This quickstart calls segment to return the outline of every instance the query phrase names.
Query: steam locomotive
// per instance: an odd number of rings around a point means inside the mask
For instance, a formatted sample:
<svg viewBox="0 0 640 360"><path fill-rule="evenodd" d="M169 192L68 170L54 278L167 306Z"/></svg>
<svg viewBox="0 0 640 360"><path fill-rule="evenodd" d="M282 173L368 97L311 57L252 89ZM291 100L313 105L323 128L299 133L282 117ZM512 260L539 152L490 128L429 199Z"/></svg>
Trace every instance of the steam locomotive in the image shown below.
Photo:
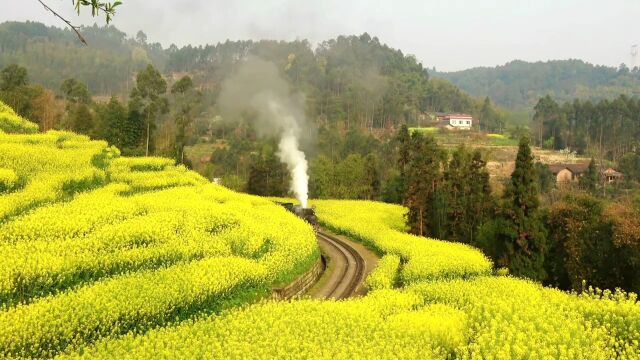
<svg viewBox="0 0 640 360"><path fill-rule="evenodd" d="M314 227L314 229L317 228L318 224L317 218L315 214L315 208L304 208L299 205L294 205L293 203L289 203L277 202L282 206L299 217L306 221Z"/></svg>

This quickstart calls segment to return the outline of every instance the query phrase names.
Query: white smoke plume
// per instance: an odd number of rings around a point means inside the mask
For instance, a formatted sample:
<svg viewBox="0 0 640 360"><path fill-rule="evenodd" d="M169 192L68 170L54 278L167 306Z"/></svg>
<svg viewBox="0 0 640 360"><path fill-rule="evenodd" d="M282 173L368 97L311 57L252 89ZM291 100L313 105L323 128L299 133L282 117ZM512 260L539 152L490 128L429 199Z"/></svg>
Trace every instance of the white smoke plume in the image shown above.
<svg viewBox="0 0 640 360"><path fill-rule="evenodd" d="M282 162L286 164L291 176L291 190L305 209L308 205L308 176L307 171L308 165L304 152L299 148L304 129L308 129L304 108L304 96L299 93L292 93L288 84L280 75L275 65L269 62L255 58L249 58L241 64L237 71L222 84L222 88L218 101L224 119L240 119L243 114L250 113L253 125L260 136L276 136L280 138L277 154Z"/></svg>

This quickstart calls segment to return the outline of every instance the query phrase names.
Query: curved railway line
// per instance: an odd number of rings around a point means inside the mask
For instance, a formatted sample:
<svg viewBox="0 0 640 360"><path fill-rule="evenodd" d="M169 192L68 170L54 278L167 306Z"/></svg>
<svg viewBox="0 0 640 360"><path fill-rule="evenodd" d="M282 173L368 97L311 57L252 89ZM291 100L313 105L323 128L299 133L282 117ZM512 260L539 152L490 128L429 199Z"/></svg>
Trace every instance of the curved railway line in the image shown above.
<svg viewBox="0 0 640 360"><path fill-rule="evenodd" d="M347 242L321 231L317 231L317 237L319 244L323 251L332 263L332 271L327 273L323 284L312 293L313 298L328 298L343 299L351 296L355 294L363 281L367 270L365 259L358 249Z"/></svg>

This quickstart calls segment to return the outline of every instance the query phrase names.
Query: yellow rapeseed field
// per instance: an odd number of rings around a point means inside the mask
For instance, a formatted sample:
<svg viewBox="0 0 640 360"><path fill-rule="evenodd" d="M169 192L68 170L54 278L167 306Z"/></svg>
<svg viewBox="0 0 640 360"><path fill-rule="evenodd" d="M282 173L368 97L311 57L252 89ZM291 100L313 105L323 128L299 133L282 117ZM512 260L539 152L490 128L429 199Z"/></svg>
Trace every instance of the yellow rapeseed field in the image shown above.
<svg viewBox="0 0 640 360"><path fill-rule="evenodd" d="M68 132L37 133L37 128L0 102L0 358L227 359L265 358L370 359L636 359L640 358L640 307L635 294L602 292L594 289L578 295L547 288L527 280L495 275L492 262L477 249L466 245L406 234L403 206L367 201L314 200L321 225L359 241L381 255L378 266L365 282L370 292L364 297L340 301L297 300L280 302L268 300L271 286L288 282L309 268L320 256L312 227L267 199L237 193L211 183L195 173L165 158L126 158L108 144Z"/></svg>

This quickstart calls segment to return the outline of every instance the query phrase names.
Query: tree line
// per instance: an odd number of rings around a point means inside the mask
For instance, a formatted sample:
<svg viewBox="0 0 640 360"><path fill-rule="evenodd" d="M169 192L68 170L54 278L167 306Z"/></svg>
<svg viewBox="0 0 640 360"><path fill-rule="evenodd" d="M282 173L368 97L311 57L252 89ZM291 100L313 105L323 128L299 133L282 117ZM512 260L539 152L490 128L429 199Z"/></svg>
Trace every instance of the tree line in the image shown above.
<svg viewBox="0 0 640 360"><path fill-rule="evenodd" d="M0 71L0 99L16 110L21 115L39 124L42 130L58 129L69 130L95 138L105 140L121 149L125 155L145 155L156 154L173 157L180 163L186 161L183 150L186 143L186 132L195 117L201 94L196 90L190 77L185 76L175 82L169 89L165 78L150 64L138 73L127 102L123 102L113 95L107 103L94 102L87 85L73 78L66 79L60 85L60 96L40 85L29 84L27 69L13 63ZM171 126L172 130L167 140L157 133L157 126Z"/></svg>
<svg viewBox="0 0 640 360"><path fill-rule="evenodd" d="M432 137L418 132L410 133L403 126L398 133L396 146L399 201L408 208L407 221L411 232L415 234L465 243L481 248L500 267L507 268L512 274L537 280L565 289L582 290L585 284L610 289L618 287L631 291L640 291L640 207L627 198L618 198L613 201L598 197L599 175L593 160L585 174L580 180L581 188L563 192L559 201L545 204L541 202L540 192L544 185L539 171L545 168L534 161L528 136L524 136L520 141L514 169L502 194L496 194L491 188L485 164L479 151L472 151L462 145L449 153L441 148Z"/></svg>
<svg viewBox="0 0 640 360"><path fill-rule="evenodd" d="M640 79L640 69L636 67L630 69L624 63L617 67L594 65L580 60L573 59L569 60L554 60L543 62L525 62L518 59L496 67L481 67L446 73L442 72L432 72L434 76L441 77L448 80L466 92L474 96L488 96L498 104L511 110L531 111L539 99L549 94L557 101L562 102L572 101L576 98L582 101L589 100L595 102L606 99L612 100L622 94L631 97L640 95L639 89Z"/></svg>
<svg viewBox="0 0 640 360"><path fill-rule="evenodd" d="M533 137L538 146L557 150L569 148L581 154L587 154L608 160L617 161L626 154L635 150L640 144L640 99L620 95L611 101L603 100L596 102L575 100L559 104L548 95L541 98L534 108L535 112L533 117L532 128Z"/></svg>

